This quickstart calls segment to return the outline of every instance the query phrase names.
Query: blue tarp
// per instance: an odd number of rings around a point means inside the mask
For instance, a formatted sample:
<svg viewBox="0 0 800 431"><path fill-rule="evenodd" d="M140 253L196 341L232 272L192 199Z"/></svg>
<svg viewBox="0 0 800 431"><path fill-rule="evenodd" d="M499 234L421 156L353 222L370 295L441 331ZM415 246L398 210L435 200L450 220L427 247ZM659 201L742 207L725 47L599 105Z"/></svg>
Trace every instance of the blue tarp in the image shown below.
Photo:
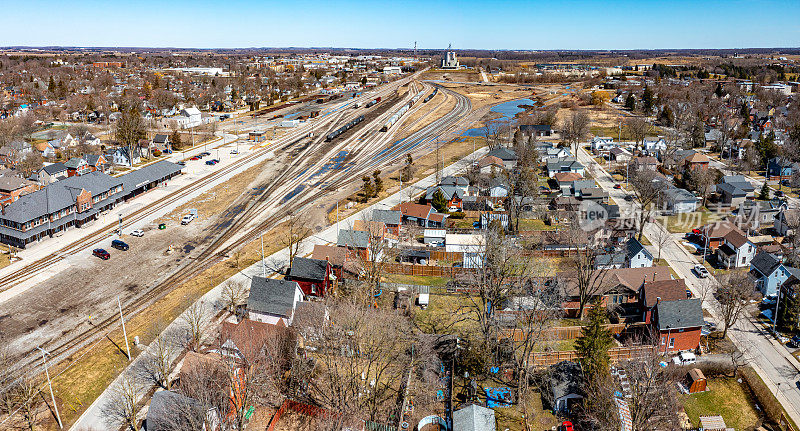
<svg viewBox="0 0 800 431"><path fill-rule="evenodd" d="M502 387L496 388L489 387L485 388L485 392L487 400L487 408L506 407L510 407L512 404L511 392L510 388L506 387Z"/></svg>

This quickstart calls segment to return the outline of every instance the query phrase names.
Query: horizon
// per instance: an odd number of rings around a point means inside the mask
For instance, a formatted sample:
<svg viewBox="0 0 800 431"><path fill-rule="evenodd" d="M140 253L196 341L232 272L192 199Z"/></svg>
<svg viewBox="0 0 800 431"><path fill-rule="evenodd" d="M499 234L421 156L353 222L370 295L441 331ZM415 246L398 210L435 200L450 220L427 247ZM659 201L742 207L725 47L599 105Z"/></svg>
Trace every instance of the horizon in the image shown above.
<svg viewBox="0 0 800 431"><path fill-rule="evenodd" d="M541 1L509 0L497 3L477 0L428 2L417 0L379 5L361 0L350 0L320 4L304 0L292 3L234 0L223 4L179 0L166 4L145 0L132 5L91 0L66 6L56 0L36 0L8 6L0 20L9 35L4 43L7 47L111 47L177 49L300 49L412 49L416 40L420 50L444 49L451 43L455 50L552 51L601 51L727 49L763 49L800 46L800 2L775 0L760 2L756 10L741 0L694 2L683 0L669 2L618 0L610 2L575 0L551 4ZM32 19L37 30L31 32Z"/></svg>

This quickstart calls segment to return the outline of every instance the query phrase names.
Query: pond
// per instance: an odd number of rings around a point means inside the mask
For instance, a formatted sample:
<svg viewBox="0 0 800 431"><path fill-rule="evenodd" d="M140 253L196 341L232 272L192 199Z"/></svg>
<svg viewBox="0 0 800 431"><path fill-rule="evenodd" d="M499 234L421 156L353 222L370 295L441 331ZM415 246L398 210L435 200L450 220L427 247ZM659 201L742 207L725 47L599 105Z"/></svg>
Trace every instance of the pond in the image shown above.
<svg viewBox="0 0 800 431"><path fill-rule="evenodd" d="M491 122L495 122L499 120L504 120L513 119L517 114L525 111L525 109L520 107L520 105L526 105L535 106L536 101L526 98L509 101L499 104L491 108L490 112L498 113L502 115L502 117L489 121ZM485 135L484 128L472 128L464 131L460 136L469 137L479 137Z"/></svg>

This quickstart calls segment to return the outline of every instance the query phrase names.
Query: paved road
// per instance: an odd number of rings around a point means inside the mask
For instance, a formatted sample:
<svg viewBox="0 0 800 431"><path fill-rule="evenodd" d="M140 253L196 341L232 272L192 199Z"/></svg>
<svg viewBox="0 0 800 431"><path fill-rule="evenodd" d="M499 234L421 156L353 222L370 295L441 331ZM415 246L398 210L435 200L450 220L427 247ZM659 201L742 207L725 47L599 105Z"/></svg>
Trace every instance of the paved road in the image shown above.
<svg viewBox="0 0 800 431"><path fill-rule="evenodd" d="M748 316L742 316L729 331L729 336L734 344L744 353L747 363L752 366L776 396L795 423L800 423L800 391L796 385L800 363L773 337L754 324ZM687 285L696 297L704 298L703 307L713 316L718 316L718 306L712 295L703 293L718 282L712 276L704 280L698 279L691 270L698 263L697 259L678 243L678 237L671 235L671 239L662 248L661 255L680 277L685 279ZM593 165L595 177L598 183L618 204L622 213L635 211L639 204L625 201L626 190L620 189L613 189L614 181L605 169L590 156L582 147L579 151L579 161L588 168ZM644 234L654 245L659 235L659 231L666 232L661 223L649 223L644 230Z"/></svg>

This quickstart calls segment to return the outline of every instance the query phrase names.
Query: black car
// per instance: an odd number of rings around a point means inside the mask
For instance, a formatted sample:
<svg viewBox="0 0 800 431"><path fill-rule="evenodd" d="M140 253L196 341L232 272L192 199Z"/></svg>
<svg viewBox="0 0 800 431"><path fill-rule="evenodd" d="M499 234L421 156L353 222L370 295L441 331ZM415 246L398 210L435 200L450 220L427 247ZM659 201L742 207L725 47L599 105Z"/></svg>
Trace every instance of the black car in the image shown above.
<svg viewBox="0 0 800 431"><path fill-rule="evenodd" d="M204 152L200 153L201 158L202 157L205 156L209 156L212 154L209 152Z"/></svg>
<svg viewBox="0 0 800 431"><path fill-rule="evenodd" d="M111 245L114 249L115 248L119 250L126 251L129 249L129 245L121 240L115 239L116 240L112 240Z"/></svg>
<svg viewBox="0 0 800 431"><path fill-rule="evenodd" d="M625 195L624 200L627 201L633 201L633 196L629 195Z"/></svg>
<svg viewBox="0 0 800 431"><path fill-rule="evenodd" d="M105 250L100 248L93 250L93 254L103 260L107 260L110 258L110 254Z"/></svg>
<svg viewBox="0 0 800 431"><path fill-rule="evenodd" d="M795 348L800 347L800 335L794 335L787 344L790 347Z"/></svg>

